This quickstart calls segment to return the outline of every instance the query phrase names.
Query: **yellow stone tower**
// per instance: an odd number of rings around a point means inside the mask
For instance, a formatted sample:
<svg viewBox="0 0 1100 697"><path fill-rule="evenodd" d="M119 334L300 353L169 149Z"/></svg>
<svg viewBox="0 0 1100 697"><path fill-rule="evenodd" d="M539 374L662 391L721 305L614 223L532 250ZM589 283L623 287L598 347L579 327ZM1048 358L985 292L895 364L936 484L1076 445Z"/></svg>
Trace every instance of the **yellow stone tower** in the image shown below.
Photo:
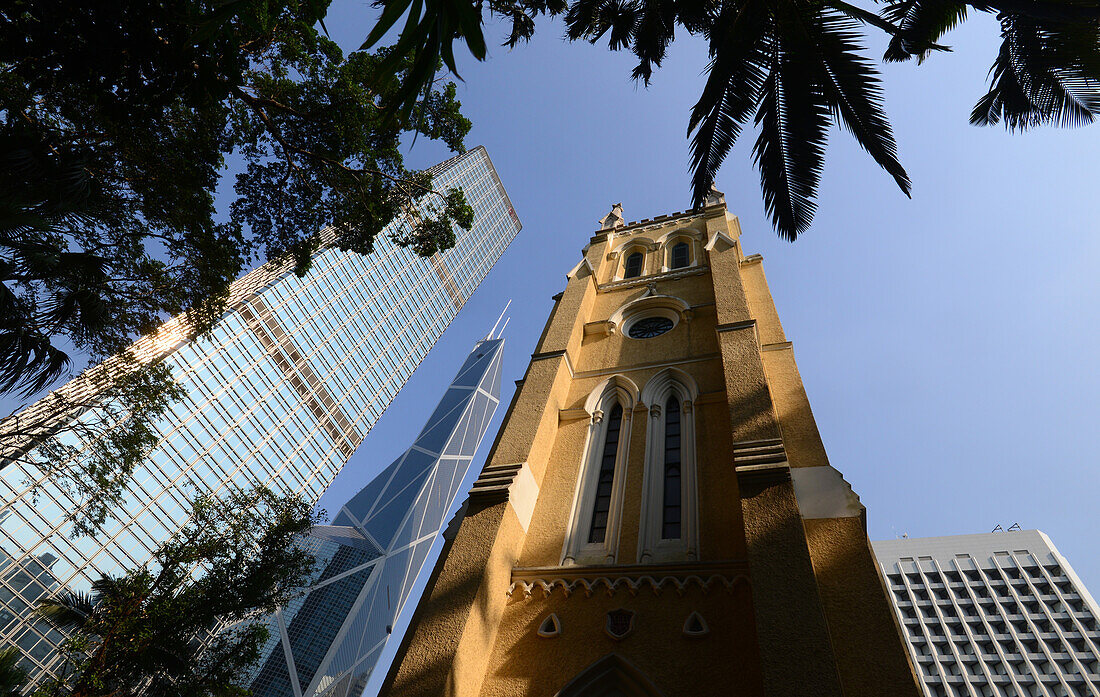
<svg viewBox="0 0 1100 697"><path fill-rule="evenodd" d="M800 377L765 280L760 257L743 255L738 221L715 189L702 209L627 224L618 205L604 218L560 294L479 479L447 537L447 542L381 692L393 697L540 697L762 695L777 697L917 697L920 693L866 535L864 507L826 456Z"/></svg>

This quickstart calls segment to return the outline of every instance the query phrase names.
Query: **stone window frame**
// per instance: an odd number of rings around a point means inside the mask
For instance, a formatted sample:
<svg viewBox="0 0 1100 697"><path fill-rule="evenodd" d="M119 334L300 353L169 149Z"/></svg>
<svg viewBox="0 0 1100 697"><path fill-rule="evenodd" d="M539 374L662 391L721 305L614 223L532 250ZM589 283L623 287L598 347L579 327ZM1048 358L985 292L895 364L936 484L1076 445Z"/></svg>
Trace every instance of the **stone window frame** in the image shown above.
<svg viewBox="0 0 1100 697"><path fill-rule="evenodd" d="M656 243L660 250L661 266L660 273L666 273L672 271L678 271L701 265L704 250L703 246L704 234L692 229L680 228L669 232L657 239ZM687 266L672 268L672 249L680 242L687 243L689 256Z"/></svg>
<svg viewBox="0 0 1100 697"><path fill-rule="evenodd" d="M639 399L639 389L628 377L615 375L599 383L590 393L584 407L590 418L582 460L562 552L561 566L617 563L618 551L633 411ZM616 402L621 406L623 413L620 430L607 526L603 542L591 543L587 540L593 514L603 448L607 433L607 420L603 417L610 412Z"/></svg>
<svg viewBox="0 0 1100 697"><path fill-rule="evenodd" d="M639 563L666 561L694 561L699 559L699 539L696 435L694 406L699 394L697 383L690 375L676 368L666 368L649 379L641 395L641 403L648 408L648 419L637 557ZM665 432L664 408L671 395L679 399L681 415L681 538L676 540L662 539Z"/></svg>

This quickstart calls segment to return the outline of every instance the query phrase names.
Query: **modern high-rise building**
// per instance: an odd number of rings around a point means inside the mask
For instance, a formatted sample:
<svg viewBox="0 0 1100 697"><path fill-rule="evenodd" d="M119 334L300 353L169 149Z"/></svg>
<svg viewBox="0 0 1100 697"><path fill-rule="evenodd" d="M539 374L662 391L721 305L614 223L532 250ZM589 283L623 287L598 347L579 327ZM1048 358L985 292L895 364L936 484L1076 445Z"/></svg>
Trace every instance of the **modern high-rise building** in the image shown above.
<svg viewBox="0 0 1100 697"><path fill-rule="evenodd" d="M499 403L503 339L490 337L477 343L412 446L341 508L330 525L315 527L310 540L319 561L308 591L277 612L270 622L270 640L251 685L253 697L359 697L366 682L452 508L479 445Z"/></svg>
<svg viewBox="0 0 1100 697"><path fill-rule="evenodd" d="M1100 697L1100 609L1069 564L1046 535L1036 529L994 533L890 540L872 543L875 553L890 588L893 604L926 697Z"/></svg>
<svg viewBox="0 0 1100 697"><path fill-rule="evenodd" d="M826 456L788 340L778 319L758 255L744 255L740 227L718 191L700 209L627 223L617 205L590 238L554 307L488 458L431 577L380 690L383 697L689 697L717 695L792 697L919 697L919 687L866 534L864 506Z"/></svg>
<svg viewBox="0 0 1100 697"><path fill-rule="evenodd" d="M452 250L424 259L390 241L409 224L401 217L378 236L373 253L365 256L335 248L328 234L304 277L295 275L292 261L271 261L241 278L231 286L228 309L209 335L189 342L185 316L177 318L136 344L132 352L143 359L163 356L186 394L156 426L160 440L134 474L114 518L98 535L73 538L70 514L83 504L78 496L58 486L31 463L9 462L0 472L0 619L0 646L12 644L21 649L34 676L54 666L58 633L30 613L42 590L20 583L27 578L50 578L47 591L65 587L84 591L101 574L116 574L148 563L154 550L185 523L193 496L257 482L316 501L517 233L521 226L485 149L481 146L432 168L435 187L461 186L475 212L473 228L459 234ZM87 397L89 380L82 376L60 390ZM12 419L34 420L45 400ZM68 432L69 443L78 448L88 447ZM94 420L95 408L74 417Z"/></svg>

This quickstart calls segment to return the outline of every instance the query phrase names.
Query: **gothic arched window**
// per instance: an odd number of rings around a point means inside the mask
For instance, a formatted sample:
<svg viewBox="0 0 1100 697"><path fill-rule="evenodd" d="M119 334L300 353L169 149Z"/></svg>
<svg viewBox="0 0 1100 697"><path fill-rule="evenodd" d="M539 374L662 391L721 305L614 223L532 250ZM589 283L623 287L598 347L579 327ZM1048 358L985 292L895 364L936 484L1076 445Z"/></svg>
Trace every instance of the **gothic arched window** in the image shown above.
<svg viewBox="0 0 1100 697"><path fill-rule="evenodd" d="M642 402L649 405L650 415L648 429L639 538L638 558L640 562L698 559L697 504L693 401L697 395L695 383L687 374L675 369L667 369L650 379L642 395Z"/></svg>
<svg viewBox="0 0 1100 697"><path fill-rule="evenodd" d="M612 409L608 419L599 466L599 471L588 535L588 543L604 543L607 529L612 498L620 433L622 422L622 407L617 402Z"/></svg>
<svg viewBox="0 0 1100 697"><path fill-rule="evenodd" d="M681 478L682 451L681 438L681 422L680 403L676 396L670 396L665 406L663 495L662 508L662 540L678 540L681 536L681 515L682 511Z"/></svg>
<svg viewBox="0 0 1100 697"><path fill-rule="evenodd" d="M637 389L631 381L623 376L614 376L601 383L591 393L584 407L591 416L586 446L578 477L572 513L566 532L562 555L562 564L595 564L614 563L617 556L625 473L632 412L638 396Z"/></svg>
<svg viewBox="0 0 1100 697"><path fill-rule="evenodd" d="M683 268L688 266L690 262L690 249L688 243L682 241L677 243L671 248L670 259L670 269L676 269Z"/></svg>
<svg viewBox="0 0 1100 697"><path fill-rule="evenodd" d="M633 252L627 256L624 266L624 279L634 278L642 275L642 271L644 256L641 252Z"/></svg>

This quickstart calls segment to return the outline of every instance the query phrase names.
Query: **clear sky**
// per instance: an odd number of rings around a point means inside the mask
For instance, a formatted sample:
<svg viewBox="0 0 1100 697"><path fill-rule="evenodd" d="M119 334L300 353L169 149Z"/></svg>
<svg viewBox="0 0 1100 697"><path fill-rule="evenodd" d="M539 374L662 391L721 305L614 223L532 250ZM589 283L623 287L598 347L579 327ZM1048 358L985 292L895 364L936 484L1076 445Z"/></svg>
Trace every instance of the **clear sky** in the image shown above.
<svg viewBox="0 0 1100 697"><path fill-rule="evenodd" d="M997 25L985 15L947 37L955 52L917 64L885 66L886 97L903 162L915 184L909 201L844 132L833 133L814 227L793 245L779 240L766 220L750 151L753 132L736 147L716 180L741 223L745 253L759 252L829 456L867 506L871 539L989 532L997 525L1041 529L1051 537L1094 593L1100 590L1100 562L1095 531L1100 474L1096 466L1100 339L1098 324L1100 237L1096 233L1100 204L1093 168L1100 159L1100 126L1072 130L1042 129L1023 134L968 126L969 110L986 89L986 73L998 47ZM460 100L475 125L466 143L486 145L525 228L332 487L323 503L335 507L410 443L473 342L488 329L508 297L513 301L507 335L505 380L520 379L556 294L601 217L620 200L630 221L685 209L689 205L687 115L701 88L707 51L701 41L681 36L648 91L630 82L631 56L563 40L561 23L542 21L532 42L513 51L497 47L482 65L462 54ZM374 13L361 1L336 5L327 24L343 46L357 47ZM409 153L410 162L426 167L445 154L420 140ZM503 37L504 27L489 28L489 38ZM505 405L513 384L505 382Z"/></svg>

